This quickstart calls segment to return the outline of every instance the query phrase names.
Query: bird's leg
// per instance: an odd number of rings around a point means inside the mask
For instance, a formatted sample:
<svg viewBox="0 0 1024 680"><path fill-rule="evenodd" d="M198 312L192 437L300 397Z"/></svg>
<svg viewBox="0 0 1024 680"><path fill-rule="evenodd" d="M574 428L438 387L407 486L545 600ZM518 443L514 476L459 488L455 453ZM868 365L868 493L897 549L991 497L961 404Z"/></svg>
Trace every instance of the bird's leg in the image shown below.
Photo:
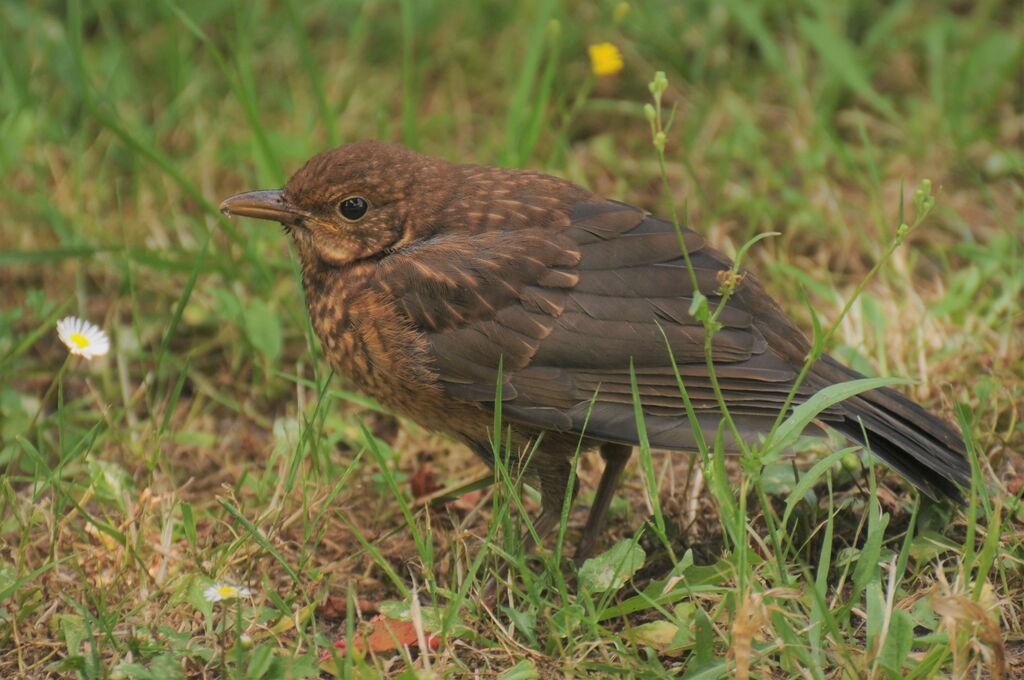
<svg viewBox="0 0 1024 680"><path fill-rule="evenodd" d="M530 553L534 547L556 528L559 524L569 482L572 472L571 460L556 453L546 454L542 448L536 454L537 459L530 464L538 471L541 495L541 512L532 522L532 530L527 528L519 541L524 555ZM494 607L497 599L497 576L490 576L482 591L482 600L489 607ZM573 485L573 499L579 486Z"/></svg>
<svg viewBox="0 0 1024 680"><path fill-rule="evenodd" d="M533 533L528 528L523 536L521 543L525 553L535 546L534 535L541 541L559 525L572 471L571 460L558 454L544 455L545 451L541 450L538 454L538 459L531 464L537 467L540 482L541 500L541 512L533 522ZM574 500L579 486L574 484L572 492Z"/></svg>
<svg viewBox="0 0 1024 680"><path fill-rule="evenodd" d="M603 528L607 513L626 465L632 455L632 447L620 444L606 443L600 447L600 452L605 462L605 467L577 549L574 558L578 565L592 554Z"/></svg>

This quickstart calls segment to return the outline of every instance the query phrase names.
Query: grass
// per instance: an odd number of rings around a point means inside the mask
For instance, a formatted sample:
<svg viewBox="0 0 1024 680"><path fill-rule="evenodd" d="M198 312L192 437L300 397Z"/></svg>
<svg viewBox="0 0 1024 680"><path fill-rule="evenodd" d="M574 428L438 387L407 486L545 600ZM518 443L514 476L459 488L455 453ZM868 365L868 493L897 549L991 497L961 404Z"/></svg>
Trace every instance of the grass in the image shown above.
<svg viewBox="0 0 1024 680"><path fill-rule="evenodd" d="M322 671L342 675L620 675L714 677L929 677L1024 673L1024 509L1021 505L1024 440L1024 242L1020 92L1022 11L1008 3L806 2L637 3L626 11L615 3L243 2L71 2L64 5L4 3L0 19L13 37L0 43L0 288L0 674L4 677L311 677ZM331 375L305 315L295 260L279 231L252 221L228 222L215 211L218 200L239 190L279 186L308 156L335 143L373 137L395 140L452 160L539 168L667 216L674 210L727 252L768 231L743 259L809 333L840 319L826 349L868 375L911 376L908 394L965 428L978 484L963 510L923 501L897 477L839 441L798 441L798 457L737 462L642 450L613 509L604 556L579 573L557 559L579 533L584 512L568 510L561 538L529 556L514 541L538 500L517 487L518 470L498 467L498 484L435 509L412 489L459 487L486 472L467 450L383 412ZM439 635L440 647L422 654L423 643L319 660L340 639L351 649L376 612L408 622L417 641ZM52 324L68 312L96 321L112 334L114 350L102 360L66 362ZM667 72L666 109L675 109L662 168L642 108L655 70ZM914 211L913 190L930 179L936 206L849 303ZM590 75L585 46L605 40L620 46L627 67L612 79ZM253 597L210 604L202 591L214 581L249 586ZM601 466L587 454L578 459L582 505L590 501ZM492 574L504 583L498 608L488 612L478 595Z"/></svg>

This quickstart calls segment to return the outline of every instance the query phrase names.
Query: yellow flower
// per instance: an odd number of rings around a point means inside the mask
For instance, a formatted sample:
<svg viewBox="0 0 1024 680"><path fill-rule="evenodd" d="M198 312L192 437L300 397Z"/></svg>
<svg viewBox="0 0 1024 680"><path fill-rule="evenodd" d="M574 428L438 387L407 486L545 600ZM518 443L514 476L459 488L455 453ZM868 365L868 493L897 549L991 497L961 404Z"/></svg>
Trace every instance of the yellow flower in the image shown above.
<svg viewBox="0 0 1024 680"><path fill-rule="evenodd" d="M98 326L76 317L69 316L62 319L56 323L59 338L68 348L71 353L82 356L88 359L104 355L110 350L110 342L108 336Z"/></svg>
<svg viewBox="0 0 1024 680"><path fill-rule="evenodd" d="M592 44L588 48L593 73L598 76L602 77L615 75L621 71L624 65L621 53L617 46L608 42Z"/></svg>
<svg viewBox="0 0 1024 680"><path fill-rule="evenodd" d="M217 584L215 583L205 589L203 594L205 599L212 603L230 599L252 596L252 590L248 588L235 586L226 584Z"/></svg>

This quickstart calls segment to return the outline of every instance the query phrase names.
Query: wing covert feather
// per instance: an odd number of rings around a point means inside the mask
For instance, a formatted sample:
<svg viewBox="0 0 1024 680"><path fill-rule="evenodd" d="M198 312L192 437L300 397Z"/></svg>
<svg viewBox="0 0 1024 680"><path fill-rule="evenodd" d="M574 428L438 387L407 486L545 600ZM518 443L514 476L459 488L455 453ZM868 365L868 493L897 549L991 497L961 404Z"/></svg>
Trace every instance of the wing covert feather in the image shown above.
<svg viewBox="0 0 1024 680"><path fill-rule="evenodd" d="M438 379L451 396L493 407L498 364L501 360L503 412L513 420L544 429L579 432L589 412L588 435L627 443L636 441L629 371L633 365L652 443L667 448L688 448L693 440L668 355L667 339L696 410L717 423L718 403L704 365L704 328L689 312L694 292L674 226L635 208L611 201L575 205L565 220L537 229L444 234L382 259L379 285L413 326L424 334ZM720 387L743 431L760 432L782 407L795 375L788 362L771 350L748 305L768 296L747 276L720 316L722 328L712 340L712 354ZM719 301L720 279L732 264L694 232L683 230L681 239L688 251L700 290L714 307ZM809 384L798 393L798 400L815 391Z"/></svg>

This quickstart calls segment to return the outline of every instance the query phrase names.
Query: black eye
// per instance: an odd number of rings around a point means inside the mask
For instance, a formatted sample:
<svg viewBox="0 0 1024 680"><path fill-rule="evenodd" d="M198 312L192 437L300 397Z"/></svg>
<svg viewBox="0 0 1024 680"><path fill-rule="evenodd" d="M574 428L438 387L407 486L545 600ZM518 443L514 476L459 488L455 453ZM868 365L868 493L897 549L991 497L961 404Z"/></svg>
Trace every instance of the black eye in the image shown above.
<svg viewBox="0 0 1024 680"><path fill-rule="evenodd" d="M342 200L339 204L338 209L341 215L348 221L357 221L365 215L369 208L369 203L364 198L357 196L353 196Z"/></svg>

